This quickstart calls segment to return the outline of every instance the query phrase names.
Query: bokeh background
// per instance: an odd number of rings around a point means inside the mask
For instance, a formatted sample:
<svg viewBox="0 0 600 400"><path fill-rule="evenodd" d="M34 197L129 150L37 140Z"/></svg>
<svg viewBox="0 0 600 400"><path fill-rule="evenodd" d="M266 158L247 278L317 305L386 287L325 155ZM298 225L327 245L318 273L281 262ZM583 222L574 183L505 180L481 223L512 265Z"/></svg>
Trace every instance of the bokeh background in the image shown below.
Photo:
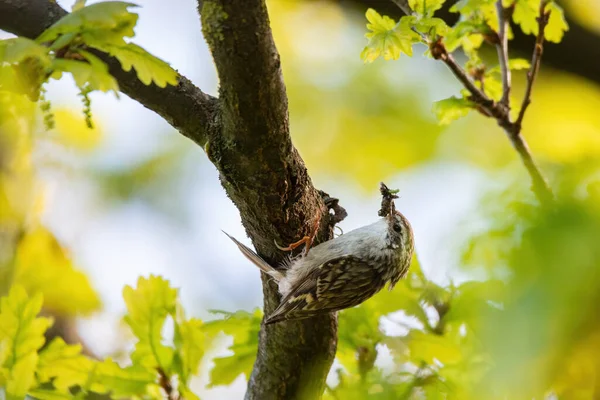
<svg viewBox="0 0 600 400"><path fill-rule="evenodd" d="M86 128L75 84L67 77L48 86L48 95L56 115L57 128L47 133L39 121L18 127L34 135L27 139L5 138L0 150L20 159L15 165L2 165L5 193L0 211L2 232L7 238L22 226L36 227L38 233L19 246L21 275L45 290L49 307L77 332L90 351L102 357L131 348L131 341L120 321L125 309L121 294L124 284L134 285L139 275L160 274L178 287L187 313L211 320L210 309L251 311L263 304L259 272L244 259L221 229L248 243L238 213L221 188L216 171L201 149L175 132L165 121L128 97L97 93L91 94L95 129ZM272 0L268 2L275 40L280 52L289 98L292 137L309 170L315 186L340 199L350 216L340 225L344 232L375 220L379 202L378 182L401 190L397 206L413 222L420 265L428 279L441 285L486 276L484 244L473 239L513 214L508 201L536 202L529 190L529 178L508 141L495 123L473 113L449 126L439 126L431 110L432 102L457 94L461 88L444 65L422 56L426 48L417 49L414 57L365 65L358 56L365 43L365 7L352 2ZM596 175L600 150L600 72L596 81L543 65L523 130L533 153L551 182L564 181L564 175L575 176L579 184L565 185L576 193ZM209 94L217 95L218 82L193 0L141 1L135 42L163 59ZM591 35L600 34L600 3L594 0L563 1L568 16ZM194 386L202 398L240 398L245 390L245 376L238 377L232 385L207 388L208 367ZM525 73L515 72L515 92L522 93ZM230 342L225 338L212 352L222 354ZM57 263L56 275L44 272L44 264ZM465 254L475 260L476 267L464 268ZM393 362L385 353L376 362L384 366ZM25 101L15 105L34 114L34 108ZM67 10L73 1L58 1ZM56 248L55 239L68 253ZM58 254L48 257L53 248Z"/></svg>

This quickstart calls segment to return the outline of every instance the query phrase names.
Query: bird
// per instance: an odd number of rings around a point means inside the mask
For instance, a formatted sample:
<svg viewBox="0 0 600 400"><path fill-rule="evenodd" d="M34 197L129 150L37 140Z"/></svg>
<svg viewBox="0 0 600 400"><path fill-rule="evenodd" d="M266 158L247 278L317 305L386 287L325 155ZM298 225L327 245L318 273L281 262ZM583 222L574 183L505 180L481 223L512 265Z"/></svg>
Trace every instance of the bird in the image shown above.
<svg viewBox="0 0 600 400"><path fill-rule="evenodd" d="M273 324L281 321L302 319L338 311L359 305L377 293L387 284L390 291L409 270L414 250L414 239L412 227L407 218L393 207L393 202L390 212L375 222L355 229L311 248L302 255L286 260L276 268L272 266L251 249L230 235L224 232L237 246L243 255L247 258L263 272L276 280L282 298L280 304L265 320L265 324Z"/></svg>

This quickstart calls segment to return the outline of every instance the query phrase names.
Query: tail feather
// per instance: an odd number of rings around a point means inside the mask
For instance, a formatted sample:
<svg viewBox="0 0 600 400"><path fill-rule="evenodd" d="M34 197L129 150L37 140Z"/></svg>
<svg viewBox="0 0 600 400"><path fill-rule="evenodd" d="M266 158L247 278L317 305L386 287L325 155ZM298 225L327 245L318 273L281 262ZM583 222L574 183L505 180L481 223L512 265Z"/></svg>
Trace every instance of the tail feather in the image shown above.
<svg viewBox="0 0 600 400"><path fill-rule="evenodd" d="M260 270L274 278L278 282L285 277L284 275L273 267L252 250L224 231L223 231L238 247L242 254L260 269Z"/></svg>

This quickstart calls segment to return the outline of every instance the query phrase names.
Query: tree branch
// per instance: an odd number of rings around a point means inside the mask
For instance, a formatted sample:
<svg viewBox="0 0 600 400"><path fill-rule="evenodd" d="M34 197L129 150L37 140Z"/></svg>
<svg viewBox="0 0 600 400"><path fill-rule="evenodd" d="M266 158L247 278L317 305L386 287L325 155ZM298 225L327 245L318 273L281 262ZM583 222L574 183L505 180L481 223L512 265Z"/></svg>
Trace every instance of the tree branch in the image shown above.
<svg viewBox="0 0 600 400"><path fill-rule="evenodd" d="M121 91L130 97L161 116L182 134L202 146L205 144L209 129L214 129L218 105L217 99L204 93L193 84L185 77L180 75L178 85L162 88L152 85L147 86L140 82L134 70L127 72L123 71L118 60L98 52L102 59L109 65L110 73L117 79ZM68 13L55 2L46 0L0 0L0 29L21 36L33 39L40 35L43 31Z"/></svg>
<svg viewBox="0 0 600 400"><path fill-rule="evenodd" d="M333 233L327 208L318 192L314 189L303 162L291 141L289 134L288 103L280 66L280 58L274 43L264 0L205 0L199 3L203 32L213 56L220 80L221 132L209 137L206 153L220 171L221 181L228 195L240 211L243 224L258 253L273 265L277 265L285 256L273 243L290 243L310 233L311 223L319 213L323 217L317 240L325 240L332 237ZM326 377L335 356L337 323L334 315L323 316L297 321L289 321L261 327L258 354L248 385L246 399L319 399L324 391ZM264 309L267 316L276 308L280 300L276 285L263 274Z"/></svg>
<svg viewBox="0 0 600 400"><path fill-rule="evenodd" d="M546 0L542 0L540 3L540 7L538 19L538 33L532 58L530 69L527 74L527 83L525 93L519 113L515 124L520 132L523 119L526 111L531 102L531 97L533 85L540 68L541 60L543 54L544 32L549 19L549 12L545 12L545 8L548 3Z"/></svg>
<svg viewBox="0 0 600 400"><path fill-rule="evenodd" d="M543 32L549 17L549 13L544 11L547 0L540 0L540 16L538 20L540 31L536 42L531 69L528 75L528 84L522 109L516 122L512 122L508 105L501 102L495 102L476 86L466 72L447 51L441 39L430 44L430 49L433 57L442 61L449 67L455 76L471 94L470 100L476 103L484 115L494 117L499 125L503 128L514 149L517 151L532 180L532 189L541 204L549 204L553 199L552 191L535 162L527 144L521 133L522 114L530 101L531 89L540 65L544 33ZM509 78L503 92L511 86ZM499 55L501 63L504 56L504 49Z"/></svg>
<svg viewBox="0 0 600 400"><path fill-rule="evenodd" d="M496 45L501 72L503 90L503 94L500 103L510 110L511 73L508 63L509 58L508 55L508 37L507 33L509 25L510 18L513 8L504 8L501 0L497 0L496 7L498 16L499 28L498 36L499 41Z"/></svg>

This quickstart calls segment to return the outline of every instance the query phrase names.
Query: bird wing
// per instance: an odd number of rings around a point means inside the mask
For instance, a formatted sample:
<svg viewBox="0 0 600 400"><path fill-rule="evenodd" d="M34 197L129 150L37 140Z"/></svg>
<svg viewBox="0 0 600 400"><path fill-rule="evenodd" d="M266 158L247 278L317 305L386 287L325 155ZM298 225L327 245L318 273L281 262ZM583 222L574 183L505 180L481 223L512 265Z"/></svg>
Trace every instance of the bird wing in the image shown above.
<svg viewBox="0 0 600 400"><path fill-rule="evenodd" d="M360 304L380 290L385 284L383 278L374 266L354 256L346 255L326 261L297 283L283 299L275 311L267 318L266 323L268 324L288 319L299 319L340 310Z"/></svg>

